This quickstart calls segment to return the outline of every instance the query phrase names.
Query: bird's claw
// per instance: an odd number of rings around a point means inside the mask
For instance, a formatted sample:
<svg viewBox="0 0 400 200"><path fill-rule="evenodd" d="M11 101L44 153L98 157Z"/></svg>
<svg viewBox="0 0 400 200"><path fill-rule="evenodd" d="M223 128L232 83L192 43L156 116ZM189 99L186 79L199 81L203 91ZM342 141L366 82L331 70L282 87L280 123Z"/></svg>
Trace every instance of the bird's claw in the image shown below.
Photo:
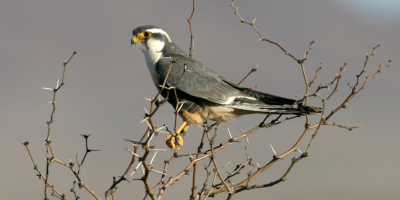
<svg viewBox="0 0 400 200"><path fill-rule="evenodd" d="M181 135L179 134L174 133L173 135L167 135L166 138L166 143L169 148L173 150L179 150L182 145L183 147L183 139Z"/></svg>

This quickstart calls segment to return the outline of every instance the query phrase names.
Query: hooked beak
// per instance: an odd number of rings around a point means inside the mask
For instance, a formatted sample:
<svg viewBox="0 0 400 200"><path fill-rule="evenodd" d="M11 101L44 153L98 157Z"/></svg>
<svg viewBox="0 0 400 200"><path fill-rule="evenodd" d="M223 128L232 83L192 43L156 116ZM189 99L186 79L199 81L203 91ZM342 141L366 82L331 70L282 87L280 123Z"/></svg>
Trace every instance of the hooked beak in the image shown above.
<svg viewBox="0 0 400 200"><path fill-rule="evenodd" d="M131 40L131 45L132 45L144 42L145 40L142 38L136 35L134 35Z"/></svg>

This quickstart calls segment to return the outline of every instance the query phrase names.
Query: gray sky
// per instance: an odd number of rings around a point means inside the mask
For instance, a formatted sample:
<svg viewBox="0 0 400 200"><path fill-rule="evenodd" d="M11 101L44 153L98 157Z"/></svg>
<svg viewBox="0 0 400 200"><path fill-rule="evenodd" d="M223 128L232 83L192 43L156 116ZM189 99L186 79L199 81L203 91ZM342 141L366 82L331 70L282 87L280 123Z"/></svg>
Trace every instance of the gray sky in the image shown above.
<svg viewBox="0 0 400 200"><path fill-rule="evenodd" d="M0 92L1 111L0 120L1 178L2 199L43 199L43 183L37 177L25 148L20 142L29 141L31 150L41 171L45 171L45 141L51 108L52 93L40 87L54 87L62 74L62 63L75 51L79 52L68 66L64 85L57 95L57 106L51 140L57 158L65 162L77 155L81 159L85 151L84 140L79 134L92 134L89 141L90 148L102 150L88 155L81 174L84 183L103 198L103 193L112 183L112 176L121 176L132 156L122 148L132 148L124 139L138 140L146 129L146 124L140 124L144 113L143 107L149 108L149 103L142 97L151 98L157 93L151 80L142 53L130 45L131 31L138 26L150 24L158 26L168 32L172 40L185 51L189 51L190 35L187 21L192 9L192 1L75 1L15 1L0 1ZM365 52L371 52L372 46L380 45L366 67L366 76L375 73L379 65L392 59L392 65L366 84L365 90L355 97L345 110L341 110L331 121L348 126L365 126L350 132L336 127L322 127L312 147L309 156L297 164L285 182L271 188L242 192L233 198L306 199L397 199L399 195L400 176L398 172L400 145L399 123L395 119L398 113L399 86L400 22L400 4L394 1L381 1L379 6L370 1L344 0L332 1L320 0L288 1L237 0L235 4L244 19L251 22L257 16L256 25L265 38L278 42L288 51L298 58L303 56L311 41L316 40L305 66L310 79L322 61L322 69L312 91L320 83L325 84L332 80L344 63L348 63L339 91L327 105L327 111L334 109L350 93L347 82L355 83L355 75L360 72L365 60ZM305 88L300 66L273 44L258 41L259 37L250 26L243 24L237 26L239 20L230 6L231 0L217 1L198 1L193 19L194 43L194 58L233 82L239 82L253 66L259 65L258 71L242 84L247 87L258 86L257 90L288 97L304 94ZM249 155L262 165L272 159L271 143L279 154L290 148L301 134L304 117L281 126L259 130L250 137ZM68 169L53 163L50 169L50 182L71 199L73 195L69 192L74 178ZM232 145L218 157L219 166L232 161L225 171L231 171L246 158L242 142ZM189 199L191 176L184 176L165 192L164 199ZM253 184L268 183L279 178L289 165L291 157L299 155L294 153L254 180ZM141 182L119 184L116 199L143 199L144 190ZM221 124L231 128L233 136L240 135L236 127L247 130L257 125L264 116L257 115L242 117L232 122ZM196 152L201 129L191 128L181 153ZM161 108L155 120L157 126L174 123L172 106L166 105ZM182 159L170 165L168 173L175 175L189 162ZM156 156L155 168L162 171L164 160L173 155L171 151ZM164 149L165 134L155 138L154 145ZM226 142L228 135L225 129L221 127L218 142ZM85 190L77 190L83 200L92 198ZM315 106L322 106L317 97L309 102ZM151 175L152 186L159 180L159 175ZM218 195L216 199L226 199L224 195ZM322 91L321 96L326 97L328 93ZM133 178L142 176L140 171ZM312 117L314 123L319 117Z"/></svg>

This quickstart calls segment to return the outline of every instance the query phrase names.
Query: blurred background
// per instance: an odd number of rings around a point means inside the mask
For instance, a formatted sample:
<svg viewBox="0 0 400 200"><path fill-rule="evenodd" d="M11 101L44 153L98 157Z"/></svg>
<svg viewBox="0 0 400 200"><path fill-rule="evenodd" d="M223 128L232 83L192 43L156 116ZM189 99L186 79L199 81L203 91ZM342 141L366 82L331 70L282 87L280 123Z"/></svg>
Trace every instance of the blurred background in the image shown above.
<svg viewBox="0 0 400 200"><path fill-rule="evenodd" d="M40 170L45 173L46 156L44 142L51 111L52 92L40 87L55 87L62 74L62 63L76 50L77 54L66 69L65 84L57 94L55 120L52 126L51 141L56 157L65 162L81 160L85 151L85 142L81 134L90 134L89 148L102 150L88 154L80 176L84 183L104 200L104 193L112 184L112 177L122 175L132 156L124 149L133 147L122 139L139 140L148 125L139 123L150 103L143 98L153 98L157 93L152 82L142 53L130 45L131 31L138 26L150 24L158 26L167 32L175 43L188 53L190 44L190 33L187 21L192 11L192 1L171 0L167 1L148 0L124 1L43 1L0 1L0 92L1 178L0 189L3 199L43 199L44 182L38 179L32 163L22 142L27 141ZM369 61L365 75L369 76L376 72L380 64L392 59L392 64L374 79L341 111L330 121L347 126L364 126L350 131L336 127L322 127L307 157L297 164L286 181L270 188L242 192L233 198L304 199L398 199L400 179L398 171L400 146L399 124L395 118L398 113L399 86L400 24L400 2L392 0L344 0L332 1L322 0L286 1L236 0L240 15L249 22L256 18L256 26L266 39L278 42L295 57L301 58L308 49L311 41L316 40L305 64L308 79L312 79L319 64L324 63L311 92L321 83L326 84L333 80L339 69L347 62L339 90L327 104L327 112L337 107L350 93L348 82L353 84L365 61L365 56L375 45L381 45ZM291 97L304 94L305 88L301 69L298 64L274 45L258 41L259 37L252 27L241 23L230 6L231 1L197 1L195 14L192 20L194 39L194 58L236 84L257 64L258 70L241 85L280 96ZM278 154L290 148L301 135L305 117L268 129L260 129L250 137L249 156L262 165L271 160L273 153L268 145L273 145ZM70 200L74 195L69 192L74 178L70 170L53 162L50 167L50 182ZM234 137L241 135L237 128L248 130L257 125L264 115L244 116L232 122L221 124L216 144L227 141L228 135L225 127L229 127ZM239 164L246 161L243 141L232 145L217 155L219 166L232 161L223 171L231 172ZM269 183L281 177L290 164L290 158L300 154L296 151L250 183L256 184ZM189 199L192 176L184 176L166 191L163 199ZM119 184L115 199L143 199L144 191L142 182L132 181ZM192 127L180 153L196 152L202 130ZM174 124L173 108L165 104L154 119L157 127ZM169 167L167 172L174 176L190 163L187 158L176 159ZM163 170L163 160L171 158L173 151L159 153L154 162L156 170ZM158 148L165 148L165 134L161 134L151 142ZM76 189L82 199L92 199L91 195L84 190ZM151 174L150 181L153 186L159 181L160 174ZM206 176L200 162L199 188ZM312 106L322 106L319 97L309 100ZM242 173L244 177L251 169L248 165ZM330 91L323 91L320 96L325 99ZM299 149L304 150L311 134ZM318 122L318 116L311 116L312 123ZM215 199L225 199L227 194L220 194ZM140 170L131 178L141 178ZM233 179L234 184L242 179Z"/></svg>

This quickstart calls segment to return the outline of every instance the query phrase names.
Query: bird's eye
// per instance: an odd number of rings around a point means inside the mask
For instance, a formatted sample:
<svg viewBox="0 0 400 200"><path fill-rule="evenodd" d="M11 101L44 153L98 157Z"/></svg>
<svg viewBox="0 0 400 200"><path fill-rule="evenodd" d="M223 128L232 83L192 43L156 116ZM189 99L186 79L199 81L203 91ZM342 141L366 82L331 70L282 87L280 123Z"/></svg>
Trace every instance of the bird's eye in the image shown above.
<svg viewBox="0 0 400 200"><path fill-rule="evenodd" d="M151 35L151 33L149 32L145 32L142 34L144 38L149 38Z"/></svg>

